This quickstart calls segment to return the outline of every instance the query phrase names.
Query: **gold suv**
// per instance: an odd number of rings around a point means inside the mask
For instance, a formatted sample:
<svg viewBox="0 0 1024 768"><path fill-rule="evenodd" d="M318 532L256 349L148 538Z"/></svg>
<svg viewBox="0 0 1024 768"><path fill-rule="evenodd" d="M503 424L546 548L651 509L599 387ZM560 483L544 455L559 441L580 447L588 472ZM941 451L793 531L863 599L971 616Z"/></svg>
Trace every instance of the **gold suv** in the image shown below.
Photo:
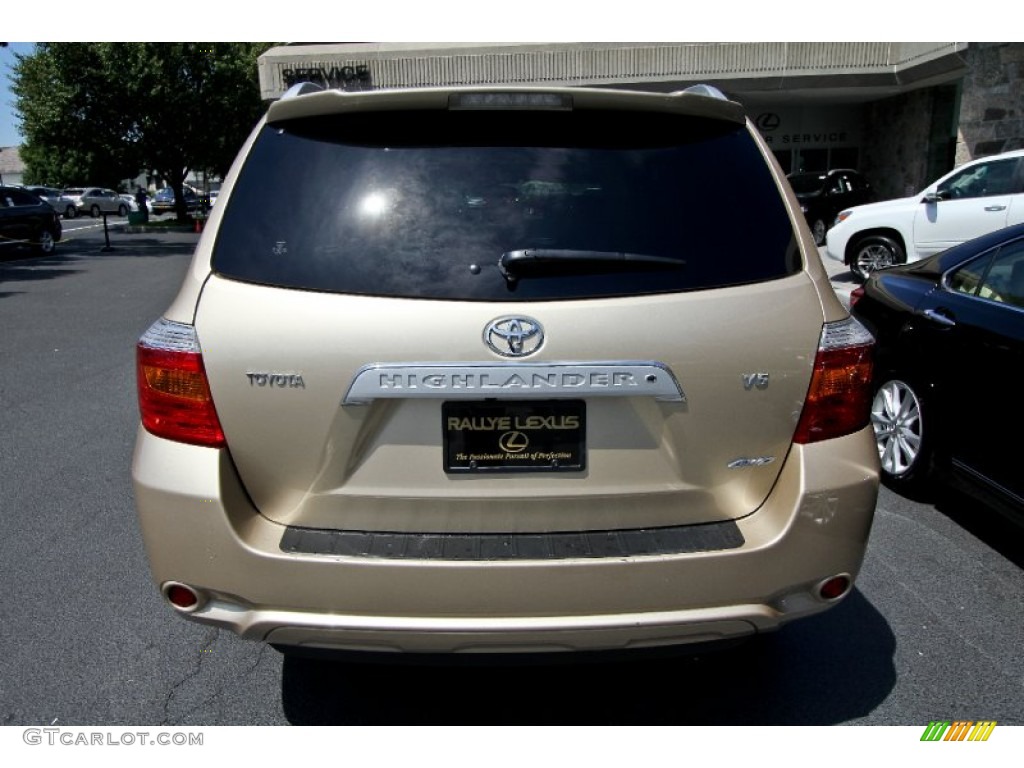
<svg viewBox="0 0 1024 768"><path fill-rule="evenodd" d="M135 498L153 575L168 603L181 615L284 648L429 653L610 650L714 641L759 633L828 608L849 594L861 563L876 501L878 458L869 419L872 337L843 309L828 281L798 203L742 107L706 86L672 94L553 88L430 89L348 93L299 86L269 108L226 179L179 295L138 343L139 429L133 467Z"/></svg>

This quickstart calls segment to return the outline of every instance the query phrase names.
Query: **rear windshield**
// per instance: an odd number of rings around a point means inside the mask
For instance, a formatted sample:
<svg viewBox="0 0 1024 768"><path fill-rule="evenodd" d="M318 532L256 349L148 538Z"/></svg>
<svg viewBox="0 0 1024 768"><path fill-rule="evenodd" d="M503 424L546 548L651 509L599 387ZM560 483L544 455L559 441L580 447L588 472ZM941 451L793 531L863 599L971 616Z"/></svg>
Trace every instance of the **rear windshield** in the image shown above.
<svg viewBox="0 0 1024 768"><path fill-rule="evenodd" d="M542 300L663 293L751 283L783 277L801 269L792 227L767 164L744 127L728 123L656 113L617 112L439 111L362 113L297 120L263 128L235 184L214 245L214 270L225 277L275 286L381 296L492 301ZM504 253L532 251L554 256L551 264L510 279L499 263ZM563 263L558 256L569 253L577 256ZM618 261L608 254L630 254Z"/></svg>

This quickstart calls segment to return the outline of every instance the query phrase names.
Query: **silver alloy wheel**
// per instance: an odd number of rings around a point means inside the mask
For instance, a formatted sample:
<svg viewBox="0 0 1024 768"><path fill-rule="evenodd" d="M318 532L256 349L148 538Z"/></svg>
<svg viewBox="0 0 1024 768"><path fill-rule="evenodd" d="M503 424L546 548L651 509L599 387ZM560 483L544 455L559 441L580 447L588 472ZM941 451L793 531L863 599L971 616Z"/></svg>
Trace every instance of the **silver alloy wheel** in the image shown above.
<svg viewBox="0 0 1024 768"><path fill-rule="evenodd" d="M40 234L38 249L42 254L49 254L53 252L55 247L55 241L51 232L47 230L43 230Z"/></svg>
<svg viewBox="0 0 1024 768"><path fill-rule="evenodd" d="M875 271L892 266L896 263L894 254L891 249L884 244L877 242L872 242L860 248L857 252L853 271L858 275L865 278Z"/></svg>
<svg viewBox="0 0 1024 768"><path fill-rule="evenodd" d="M886 473L895 478L903 477L912 470L921 454L923 431L920 401L910 386L900 380L891 380L882 385L877 392L872 403L871 418L882 468Z"/></svg>

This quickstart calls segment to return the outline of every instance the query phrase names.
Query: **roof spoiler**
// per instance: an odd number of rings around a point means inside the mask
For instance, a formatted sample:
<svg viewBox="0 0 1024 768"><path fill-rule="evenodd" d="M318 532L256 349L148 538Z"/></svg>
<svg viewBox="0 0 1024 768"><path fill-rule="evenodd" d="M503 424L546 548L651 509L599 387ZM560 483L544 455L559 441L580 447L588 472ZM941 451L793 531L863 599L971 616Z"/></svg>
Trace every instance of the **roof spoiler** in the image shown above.
<svg viewBox="0 0 1024 768"><path fill-rule="evenodd" d="M297 83L290 87L279 99L283 100L294 98L302 95L324 91L324 87L316 83L305 81L306 82Z"/></svg>
<svg viewBox="0 0 1024 768"><path fill-rule="evenodd" d="M721 100L729 101L728 97L717 87L707 84L696 84L686 88L675 93L693 94L705 96Z"/></svg>

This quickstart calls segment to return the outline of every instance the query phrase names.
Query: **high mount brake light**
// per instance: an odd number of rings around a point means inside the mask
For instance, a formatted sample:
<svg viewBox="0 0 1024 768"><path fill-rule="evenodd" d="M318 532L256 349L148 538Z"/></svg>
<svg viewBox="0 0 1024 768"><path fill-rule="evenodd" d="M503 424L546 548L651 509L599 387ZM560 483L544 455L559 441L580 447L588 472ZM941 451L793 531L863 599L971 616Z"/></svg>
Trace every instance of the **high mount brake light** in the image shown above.
<svg viewBox="0 0 1024 768"><path fill-rule="evenodd" d="M218 448L225 447L226 442L212 399L197 337L193 326L160 319L148 329L137 344L137 383L140 409L143 426L152 434L179 442Z"/></svg>
<svg viewBox="0 0 1024 768"><path fill-rule="evenodd" d="M572 97L564 94L535 92L467 92L455 93L449 96L449 110L526 109L535 110L540 109L566 111L573 109Z"/></svg>
<svg viewBox="0 0 1024 768"><path fill-rule="evenodd" d="M807 444L851 434L867 426L870 418L871 389L874 337L855 319L851 317L843 321L825 324L814 365L811 382L794 438L795 443Z"/></svg>

